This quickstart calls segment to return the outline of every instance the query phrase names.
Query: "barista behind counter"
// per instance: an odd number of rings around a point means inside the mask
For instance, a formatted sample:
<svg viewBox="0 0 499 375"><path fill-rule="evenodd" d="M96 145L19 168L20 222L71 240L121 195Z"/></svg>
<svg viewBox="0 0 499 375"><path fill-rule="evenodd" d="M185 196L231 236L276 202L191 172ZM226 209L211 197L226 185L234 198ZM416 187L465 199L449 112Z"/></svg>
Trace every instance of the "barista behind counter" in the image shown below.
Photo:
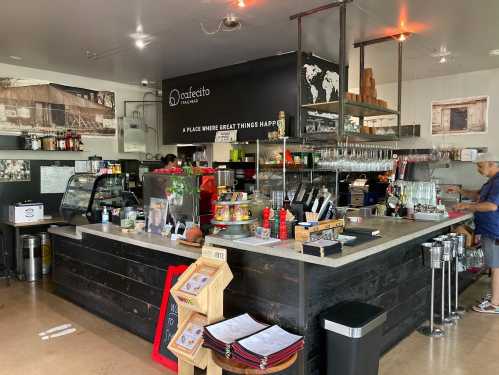
<svg viewBox="0 0 499 375"><path fill-rule="evenodd" d="M166 156L161 158L162 168L165 169L172 169L170 168L178 167L179 165L177 158L177 156L173 154L167 154Z"/></svg>

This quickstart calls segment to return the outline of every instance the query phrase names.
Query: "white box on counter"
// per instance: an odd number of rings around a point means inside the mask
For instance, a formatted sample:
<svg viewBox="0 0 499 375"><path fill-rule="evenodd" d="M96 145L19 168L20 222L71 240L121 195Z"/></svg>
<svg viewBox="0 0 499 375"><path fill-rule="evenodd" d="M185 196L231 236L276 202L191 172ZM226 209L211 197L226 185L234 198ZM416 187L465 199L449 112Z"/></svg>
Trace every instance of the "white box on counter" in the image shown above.
<svg viewBox="0 0 499 375"><path fill-rule="evenodd" d="M43 220L44 214L44 205L41 203L16 203L18 204L9 206L9 221L15 223L25 223L34 222L38 221Z"/></svg>

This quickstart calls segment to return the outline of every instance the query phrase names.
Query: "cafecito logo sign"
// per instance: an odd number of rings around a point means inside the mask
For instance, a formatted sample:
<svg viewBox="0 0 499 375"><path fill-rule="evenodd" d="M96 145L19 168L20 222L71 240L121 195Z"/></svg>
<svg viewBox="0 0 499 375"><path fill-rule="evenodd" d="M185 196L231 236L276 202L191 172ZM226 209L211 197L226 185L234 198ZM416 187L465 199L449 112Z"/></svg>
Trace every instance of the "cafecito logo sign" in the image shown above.
<svg viewBox="0 0 499 375"><path fill-rule="evenodd" d="M197 104L200 98L210 96L211 94L211 90L203 86L195 90L191 85L188 90L184 91L180 91L179 89L172 89L169 94L169 107L175 107L179 105L184 105Z"/></svg>

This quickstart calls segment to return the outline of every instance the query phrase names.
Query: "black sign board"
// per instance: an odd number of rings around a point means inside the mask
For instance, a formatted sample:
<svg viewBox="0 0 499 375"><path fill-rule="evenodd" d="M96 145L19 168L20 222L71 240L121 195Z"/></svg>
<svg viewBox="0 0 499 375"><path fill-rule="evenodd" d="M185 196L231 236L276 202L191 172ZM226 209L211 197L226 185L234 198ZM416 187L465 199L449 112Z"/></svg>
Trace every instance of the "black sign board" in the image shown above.
<svg viewBox="0 0 499 375"><path fill-rule="evenodd" d="M190 75L163 80L163 122L164 144L195 143L214 143L216 131L237 130L238 141L247 141L267 138L267 132L276 130L279 111L285 111L289 135L295 135L296 124L297 94L296 53L289 53ZM338 65L312 55L304 55L302 75L302 103L322 102L328 100L337 100L339 84ZM305 111L302 126L306 123L307 112Z"/></svg>
<svg viewBox="0 0 499 375"><path fill-rule="evenodd" d="M152 359L164 365L174 371L178 371L177 356L167 349L171 340L176 333L178 326L178 306L174 299L170 294L171 287L174 286L180 276L187 268L187 266L170 266L167 273L160 312L158 319L153 347Z"/></svg>
<svg viewBox="0 0 499 375"><path fill-rule="evenodd" d="M285 111L288 121L293 121L296 111L296 54L287 54L253 61L196 74L170 79L163 81L164 109L164 144L214 142L216 132L222 130L238 130L238 140L251 140L267 138L267 133L277 129L278 111Z"/></svg>

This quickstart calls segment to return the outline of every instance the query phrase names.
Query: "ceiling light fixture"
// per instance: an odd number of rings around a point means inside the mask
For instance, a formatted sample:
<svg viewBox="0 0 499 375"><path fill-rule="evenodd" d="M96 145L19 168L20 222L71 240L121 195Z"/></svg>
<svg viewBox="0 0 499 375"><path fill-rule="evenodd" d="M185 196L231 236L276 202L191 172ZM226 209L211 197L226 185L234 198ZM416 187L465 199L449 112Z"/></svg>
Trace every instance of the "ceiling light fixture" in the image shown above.
<svg viewBox="0 0 499 375"><path fill-rule="evenodd" d="M494 56L499 56L499 49L494 49L489 51L489 55Z"/></svg>
<svg viewBox="0 0 499 375"><path fill-rule="evenodd" d="M438 58L438 62L441 64L444 64L448 62L450 57L452 53L444 46L441 46L440 49L431 54L432 57L437 58Z"/></svg>
<svg viewBox="0 0 499 375"><path fill-rule="evenodd" d="M233 14L229 14L225 17L224 17L222 21L224 26L228 29L231 30L238 28L240 28L241 24L241 22L239 18Z"/></svg>
<svg viewBox="0 0 499 375"><path fill-rule="evenodd" d="M135 46L139 49L141 50L145 48L147 44L144 39L139 39L135 40Z"/></svg>
<svg viewBox="0 0 499 375"><path fill-rule="evenodd" d="M134 41L134 46L140 50L144 49L146 46L150 44L153 38L150 34L147 34L143 32L143 27L140 23L136 28L136 32L129 35Z"/></svg>
<svg viewBox="0 0 499 375"><path fill-rule="evenodd" d="M238 5L240 8L244 8L246 6L245 1L246 0L238 0Z"/></svg>

